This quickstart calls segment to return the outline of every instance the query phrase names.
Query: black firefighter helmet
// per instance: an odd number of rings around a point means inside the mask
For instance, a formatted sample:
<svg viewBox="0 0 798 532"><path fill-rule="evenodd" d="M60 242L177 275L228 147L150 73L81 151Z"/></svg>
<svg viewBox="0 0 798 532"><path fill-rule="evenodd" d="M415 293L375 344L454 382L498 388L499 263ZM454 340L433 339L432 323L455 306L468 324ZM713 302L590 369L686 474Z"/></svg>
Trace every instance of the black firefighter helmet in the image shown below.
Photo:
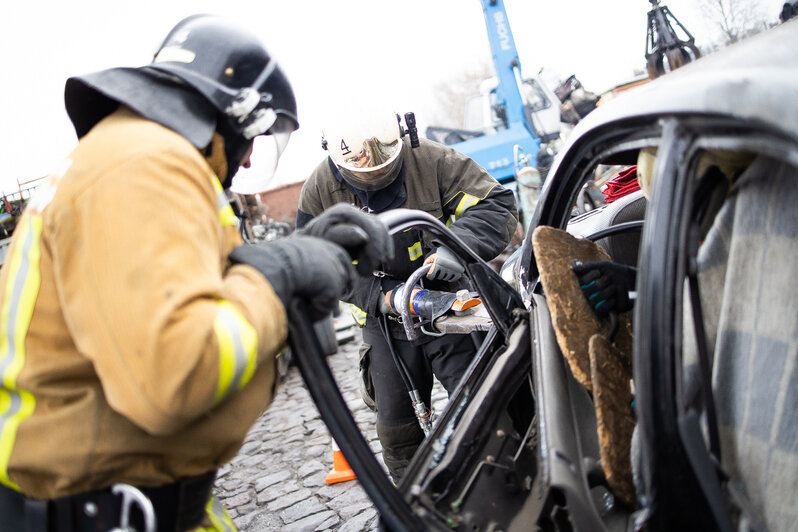
<svg viewBox="0 0 798 532"><path fill-rule="evenodd" d="M68 79L65 88L65 106L79 139L122 103L143 116L180 134L200 150L208 146L216 130L224 137L228 174L222 178L228 185L255 136L268 135L274 140L274 167L290 135L298 126L294 93L287 79L261 43L254 35L217 16L207 15L193 15L179 22L169 33L150 64L139 68L114 68Z"/></svg>

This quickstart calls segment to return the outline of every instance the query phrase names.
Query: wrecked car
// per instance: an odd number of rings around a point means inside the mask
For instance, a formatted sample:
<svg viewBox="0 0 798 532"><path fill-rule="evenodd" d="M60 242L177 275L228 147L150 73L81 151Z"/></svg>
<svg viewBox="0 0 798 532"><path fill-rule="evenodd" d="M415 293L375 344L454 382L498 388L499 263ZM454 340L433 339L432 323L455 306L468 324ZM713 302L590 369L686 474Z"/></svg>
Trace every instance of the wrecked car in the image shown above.
<svg viewBox="0 0 798 532"><path fill-rule="evenodd" d="M301 319L292 319L291 341L303 375L326 423L381 515L382 527L389 530L787 530L798 520L798 284L798 58L798 23L788 23L705 57L602 105L580 122L552 165L524 244L499 275L477 257L437 220L414 211L392 211L379 216L393 232L420 225L459 256L492 323L469 369L417 453L397 489L390 483L351 419L323 358L311 356L318 346ZM573 262L612 261L636 267L637 279L633 310L600 318L591 309L572 270ZM574 217L579 193L599 172L634 168L641 189ZM301 304L290 311L301 318Z"/></svg>

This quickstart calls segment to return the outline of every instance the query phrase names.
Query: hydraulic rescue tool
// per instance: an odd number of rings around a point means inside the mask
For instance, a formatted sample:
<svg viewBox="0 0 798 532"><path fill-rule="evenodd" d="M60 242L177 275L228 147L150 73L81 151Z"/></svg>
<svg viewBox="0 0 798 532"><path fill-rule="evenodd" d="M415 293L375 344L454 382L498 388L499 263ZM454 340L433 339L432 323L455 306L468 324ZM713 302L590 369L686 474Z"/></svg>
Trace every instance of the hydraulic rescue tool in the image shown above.
<svg viewBox="0 0 798 532"><path fill-rule="evenodd" d="M408 339L412 341L418 338L417 326L424 334L432 336L442 336L444 332L436 332L424 327L433 324L435 320L450 311L460 312L480 304L480 300L466 289L457 293L429 290L416 284L434 265L425 263L415 271L406 282L389 291L385 296L384 306L390 314L399 315ZM383 314L379 322L380 328L385 338L396 366L408 391L413 409L424 434L428 435L432 426L433 412L423 401L405 363L395 350L388 326L388 316ZM414 321L414 317L420 318L420 322Z"/></svg>
<svg viewBox="0 0 798 532"><path fill-rule="evenodd" d="M419 285L407 282L397 286L386 294L384 303L390 313L400 317L410 340L417 338L416 328L420 329L422 333L432 336L440 336L445 332L434 330L434 321L446 314L452 312L456 315L464 312L479 305L481 301L474 293L467 290L461 290L455 293L427 289ZM430 265L425 265L420 268L422 274L426 273ZM433 325L433 329L427 328L427 325ZM420 321L414 322L414 317Z"/></svg>

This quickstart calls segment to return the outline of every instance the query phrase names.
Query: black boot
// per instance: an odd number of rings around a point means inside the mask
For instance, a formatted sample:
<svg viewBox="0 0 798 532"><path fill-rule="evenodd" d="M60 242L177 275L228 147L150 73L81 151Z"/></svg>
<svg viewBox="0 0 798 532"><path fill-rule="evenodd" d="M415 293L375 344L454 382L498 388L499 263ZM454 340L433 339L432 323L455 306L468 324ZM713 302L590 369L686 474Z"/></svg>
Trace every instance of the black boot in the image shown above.
<svg viewBox="0 0 798 532"><path fill-rule="evenodd" d="M407 424L396 426L387 426L377 423L376 427L378 437L382 446L383 460L395 484L398 484L415 452L424 438L424 434L417 421Z"/></svg>

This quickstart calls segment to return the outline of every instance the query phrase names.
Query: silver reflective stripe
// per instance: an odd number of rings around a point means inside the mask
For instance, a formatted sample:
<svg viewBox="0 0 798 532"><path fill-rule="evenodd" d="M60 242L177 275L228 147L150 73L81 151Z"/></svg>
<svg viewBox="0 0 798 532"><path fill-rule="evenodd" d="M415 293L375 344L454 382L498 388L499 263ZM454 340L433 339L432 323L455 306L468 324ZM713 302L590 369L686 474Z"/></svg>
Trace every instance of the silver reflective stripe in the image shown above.
<svg viewBox="0 0 798 532"><path fill-rule="evenodd" d="M461 216L466 210L480 201L479 198L471 194L463 193L463 197L459 203L455 211L455 216Z"/></svg>
<svg viewBox="0 0 798 532"><path fill-rule="evenodd" d="M223 226L237 226L239 222L230 204L230 202L222 188L219 180L215 177L213 177L213 183L217 193L217 208L220 221Z"/></svg>
<svg viewBox="0 0 798 532"><path fill-rule="evenodd" d="M221 191L217 193L217 207L220 211L225 208L230 206L229 205L229 201L224 191Z"/></svg>
<svg viewBox="0 0 798 532"><path fill-rule="evenodd" d="M215 400L220 401L242 388L250 379L254 371L255 361L257 350L257 335L252 327L229 301L219 301L214 326L218 342L220 363L219 372L219 379Z"/></svg>
<svg viewBox="0 0 798 532"><path fill-rule="evenodd" d="M206 513L214 527L214 532L237 532L237 529L227 513L221 505L221 504L215 496L211 496L211 498L206 506Z"/></svg>
<svg viewBox="0 0 798 532"><path fill-rule="evenodd" d="M408 252L410 261L415 261L423 255L423 251L422 247L421 242L415 242L412 246L408 247Z"/></svg>
<svg viewBox="0 0 798 532"><path fill-rule="evenodd" d="M0 483L19 489L8 477L8 466L19 422L33 412L36 400L30 392L18 389L16 380L25 362L24 337L30 322L41 277L38 267L39 253L38 240L41 224L41 216L25 215L21 221L19 231L23 237L4 266L11 269L2 308L2 349L0 353L0 408L5 402L5 409L0 415Z"/></svg>
<svg viewBox="0 0 798 532"><path fill-rule="evenodd" d="M229 389L238 389L240 385L248 363L248 358L246 350L241 337L237 320L226 312L223 312L224 317L222 318L231 334L233 342L233 351L235 358L234 375Z"/></svg>

